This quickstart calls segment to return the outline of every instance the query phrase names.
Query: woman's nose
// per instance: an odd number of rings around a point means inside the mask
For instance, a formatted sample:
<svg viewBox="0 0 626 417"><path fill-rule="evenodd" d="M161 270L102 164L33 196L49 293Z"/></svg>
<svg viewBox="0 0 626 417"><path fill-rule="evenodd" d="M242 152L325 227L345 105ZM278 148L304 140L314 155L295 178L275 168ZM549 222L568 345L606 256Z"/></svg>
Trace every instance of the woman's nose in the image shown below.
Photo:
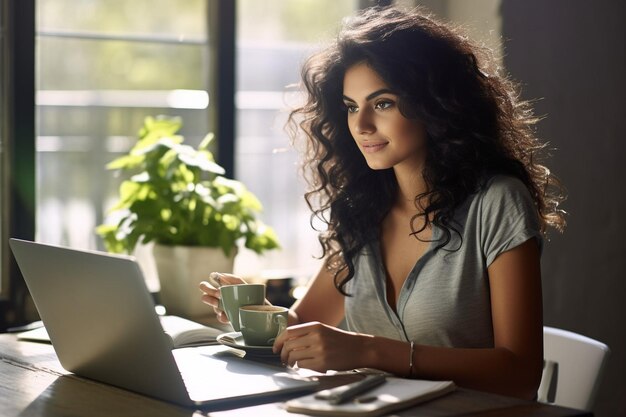
<svg viewBox="0 0 626 417"><path fill-rule="evenodd" d="M372 119L372 115L370 113L367 109L360 109L355 115L354 123L353 128L356 133L360 135L370 134L374 132L376 129Z"/></svg>

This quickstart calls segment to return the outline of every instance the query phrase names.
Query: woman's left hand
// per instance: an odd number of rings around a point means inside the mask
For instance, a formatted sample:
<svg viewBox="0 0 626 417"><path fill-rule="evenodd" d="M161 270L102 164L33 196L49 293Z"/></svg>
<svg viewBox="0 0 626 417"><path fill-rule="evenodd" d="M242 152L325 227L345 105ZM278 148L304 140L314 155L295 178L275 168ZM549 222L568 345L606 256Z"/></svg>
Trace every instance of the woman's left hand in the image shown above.
<svg viewBox="0 0 626 417"><path fill-rule="evenodd" d="M214 272L211 272L209 280L214 283L203 281L199 284L199 288L202 293L201 301L214 308L218 321L225 324L230 323L220 304L221 294L219 288L224 285L228 285L247 284L242 278L230 274Z"/></svg>
<svg viewBox="0 0 626 417"><path fill-rule="evenodd" d="M310 369L320 372L325 372L329 370L346 370L365 366L361 355L368 350L364 345L369 336L344 331L318 322L310 322L289 327L278 336L273 346L274 352L280 352L282 362L292 367L297 363L298 367Z"/></svg>

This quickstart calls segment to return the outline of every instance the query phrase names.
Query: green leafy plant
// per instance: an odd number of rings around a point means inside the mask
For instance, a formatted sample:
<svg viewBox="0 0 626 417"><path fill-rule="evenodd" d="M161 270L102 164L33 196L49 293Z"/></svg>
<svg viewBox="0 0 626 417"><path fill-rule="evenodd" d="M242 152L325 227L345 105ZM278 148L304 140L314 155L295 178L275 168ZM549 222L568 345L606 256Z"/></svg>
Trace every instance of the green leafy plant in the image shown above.
<svg viewBox="0 0 626 417"><path fill-rule="evenodd" d="M272 228L264 224L258 217L262 209L261 203L241 182L223 177L225 170L216 163L208 147L213 138L212 134L207 135L197 149L183 143L184 138L177 134L183 123L180 118L160 116L156 118L147 117L139 133L139 140L128 154L114 160L107 165L108 169L118 171L127 178L120 185L118 203L110 210L110 216L118 220L114 223L106 223L98 226L96 232L101 236L108 251L118 253L131 253L139 241L146 243L153 241L165 245L220 247L228 257L236 247L238 239L243 239L246 247L260 254L279 247L278 239Z"/></svg>

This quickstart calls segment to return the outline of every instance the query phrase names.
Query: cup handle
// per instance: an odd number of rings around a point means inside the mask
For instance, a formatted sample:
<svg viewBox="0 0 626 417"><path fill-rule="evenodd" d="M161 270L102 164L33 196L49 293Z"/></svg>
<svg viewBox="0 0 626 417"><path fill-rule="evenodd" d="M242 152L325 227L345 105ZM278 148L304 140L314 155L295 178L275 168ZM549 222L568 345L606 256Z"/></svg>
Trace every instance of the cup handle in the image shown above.
<svg viewBox="0 0 626 417"><path fill-rule="evenodd" d="M285 316L279 315L280 316L276 316L276 322L277 320L279 326L277 334L277 338L287 327L287 319Z"/></svg>
<svg viewBox="0 0 626 417"><path fill-rule="evenodd" d="M278 315L274 317L274 320L278 323L279 327L276 335L277 336L272 338L267 341L268 344L272 345L277 337L287 328L287 318L284 316Z"/></svg>

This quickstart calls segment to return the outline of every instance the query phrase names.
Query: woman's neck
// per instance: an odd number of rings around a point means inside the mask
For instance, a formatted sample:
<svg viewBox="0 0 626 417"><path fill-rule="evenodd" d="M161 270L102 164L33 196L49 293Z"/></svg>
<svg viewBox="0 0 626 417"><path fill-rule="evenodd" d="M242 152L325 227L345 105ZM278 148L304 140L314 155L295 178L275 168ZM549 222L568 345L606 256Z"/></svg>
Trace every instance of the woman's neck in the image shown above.
<svg viewBox="0 0 626 417"><path fill-rule="evenodd" d="M415 197L428 191L426 183L422 175L421 171L403 172L395 170L396 179L398 184L398 192L394 208L400 211L410 213L415 213L416 208L415 201Z"/></svg>

